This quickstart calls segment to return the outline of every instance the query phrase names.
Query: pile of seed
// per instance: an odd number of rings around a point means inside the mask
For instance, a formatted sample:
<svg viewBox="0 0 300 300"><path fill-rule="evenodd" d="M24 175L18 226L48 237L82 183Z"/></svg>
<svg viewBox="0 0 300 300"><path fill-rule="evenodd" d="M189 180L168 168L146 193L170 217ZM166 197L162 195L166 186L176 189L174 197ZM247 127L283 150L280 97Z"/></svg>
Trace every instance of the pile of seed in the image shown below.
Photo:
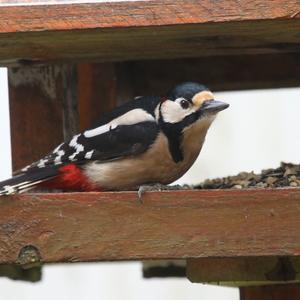
<svg viewBox="0 0 300 300"><path fill-rule="evenodd" d="M253 172L242 172L235 176L230 176L222 178L212 179L205 180L204 182L194 188L205 189L221 189L232 188L236 189L249 188L268 188L285 187L289 186L292 187L296 187L300 186L300 165L297 165L289 163L284 163L282 162L279 168L275 169L269 169L263 170L260 174L256 174Z"/></svg>

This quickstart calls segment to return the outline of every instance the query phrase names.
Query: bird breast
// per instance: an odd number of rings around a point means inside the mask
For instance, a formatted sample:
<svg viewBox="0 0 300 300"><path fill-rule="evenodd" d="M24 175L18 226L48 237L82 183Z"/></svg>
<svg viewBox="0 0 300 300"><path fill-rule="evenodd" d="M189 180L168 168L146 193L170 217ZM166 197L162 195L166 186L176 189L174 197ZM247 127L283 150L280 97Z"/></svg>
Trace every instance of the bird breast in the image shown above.
<svg viewBox="0 0 300 300"><path fill-rule="evenodd" d="M108 190L114 190L135 189L142 185L155 183L168 184L180 178L192 165L196 159L203 145L206 133L211 121L203 122L198 122L188 128L184 132L181 146L183 153L184 159L176 164L173 160L169 150L167 137L161 132L159 134L153 145L145 152L135 157L130 157L108 162L99 162L95 161L88 164L85 168L85 172L89 179L97 184L101 189Z"/></svg>

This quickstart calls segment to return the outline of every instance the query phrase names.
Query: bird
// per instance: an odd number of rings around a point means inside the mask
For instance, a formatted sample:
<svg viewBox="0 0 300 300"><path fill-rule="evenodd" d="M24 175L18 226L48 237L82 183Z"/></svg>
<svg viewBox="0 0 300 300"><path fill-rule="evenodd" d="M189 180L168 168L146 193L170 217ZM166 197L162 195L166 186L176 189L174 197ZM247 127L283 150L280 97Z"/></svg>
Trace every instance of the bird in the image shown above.
<svg viewBox="0 0 300 300"><path fill-rule="evenodd" d="M142 186L159 184L168 185L181 177L193 165L201 150L208 130L218 113L230 105L214 99L214 95L205 85L195 82L185 82L177 85L162 96L140 96L124 104L105 114L90 128L76 135L59 145L49 154L18 171L12 178L0 182L0 196L21 193L35 188L82 192L101 191L137 190Z"/></svg>

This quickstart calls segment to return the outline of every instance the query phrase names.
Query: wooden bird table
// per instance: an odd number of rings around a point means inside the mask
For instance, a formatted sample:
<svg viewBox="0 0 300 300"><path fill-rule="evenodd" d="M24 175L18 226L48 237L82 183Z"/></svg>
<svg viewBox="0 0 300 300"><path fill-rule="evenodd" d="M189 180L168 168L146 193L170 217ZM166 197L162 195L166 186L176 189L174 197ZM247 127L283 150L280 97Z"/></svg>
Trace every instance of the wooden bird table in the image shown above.
<svg viewBox="0 0 300 300"><path fill-rule="evenodd" d="M0 0L0 65L8 67L13 167L17 169L45 154L65 138L88 127L99 114L134 96L147 93L159 94L180 81L205 81L214 90L250 89L300 86L300 0L234 0L224 1L202 0L156 0L82 3L78 1L62 1ZM60 262L122 260L182 259L187 261L186 275L191 281L241 286L241 300L277 299L299 299L300 241L300 189L263 190L235 190L150 192L145 195L143 204L139 203L135 192L100 193L30 194L5 197L0 198L0 262L3 266L0 273L11 272L16 265L23 266L19 274L14 273L11 277L27 276L31 268L41 263Z"/></svg>

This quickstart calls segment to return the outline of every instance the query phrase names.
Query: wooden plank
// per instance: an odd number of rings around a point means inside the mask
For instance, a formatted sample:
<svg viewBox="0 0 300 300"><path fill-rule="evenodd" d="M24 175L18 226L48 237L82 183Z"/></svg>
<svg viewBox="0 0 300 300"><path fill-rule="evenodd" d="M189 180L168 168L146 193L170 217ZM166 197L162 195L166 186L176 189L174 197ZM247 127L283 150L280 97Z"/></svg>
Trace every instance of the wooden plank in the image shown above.
<svg viewBox="0 0 300 300"><path fill-rule="evenodd" d="M51 67L34 68L28 67L29 68L12 68L8 70L9 78L10 119L11 123L12 158L14 170L18 169L46 154L55 144L60 142L63 138L62 129L63 116L62 111L62 102L57 96L57 92L55 88L59 77L57 72Z"/></svg>
<svg viewBox="0 0 300 300"><path fill-rule="evenodd" d="M78 92L78 105L79 113L80 131L84 130L89 127L105 112L112 110L117 104L117 92L116 88L117 82L117 76L115 70L115 64L111 63L104 63L100 64L78 64L77 66L78 76L77 74L78 84L77 88Z"/></svg>
<svg viewBox="0 0 300 300"><path fill-rule="evenodd" d="M76 126L75 122L67 113L67 108L63 114L63 107L73 106L69 104L74 100L74 93L70 92L72 86L71 82L72 66L27 67L20 68L10 68L8 72L9 78L9 89L11 130L12 152L13 170L18 169L48 153L49 151L63 140L63 129L72 128Z"/></svg>
<svg viewBox="0 0 300 300"><path fill-rule="evenodd" d="M168 60L158 60L140 61L124 62L118 64L118 76L132 85L132 95L139 95L152 94L163 95L173 86L181 82L190 81L202 82L208 86L214 91L273 88L300 86L300 68L295 68L296 65L300 65L300 54L291 54L253 55L231 56L219 56L199 58Z"/></svg>
<svg viewBox="0 0 300 300"><path fill-rule="evenodd" d="M131 1L77 4L10 6L0 6L0 60L2 64L33 62L39 63L47 61L78 60L89 60L112 61L163 58L193 57L219 55L299 52L300 39L298 33L300 29L299 13L300 9L299 0L289 0L221 1L203 0L205 1L187 0L176 1L168 0L153 0L149 1Z"/></svg>
<svg viewBox="0 0 300 300"><path fill-rule="evenodd" d="M226 286L233 286L237 287L282 284L300 282L300 277L299 273L300 269L300 257L237 257L223 258L212 258L190 259L187 262L187 276L191 282L216 284Z"/></svg>
<svg viewBox="0 0 300 300"><path fill-rule="evenodd" d="M0 11L0 32L4 33L15 32L50 30L64 30L125 27L189 24L216 22L243 21L248 20L292 19L299 17L299 2L296 0L261 0L247 1L243 0L239 1L234 0L217 2L210 0L205 0L200 2L195 0L181 0L175 2L171 0L150 0L146 1L129 1L73 4L12 6L12 1L9 6L5 6L5 1Z"/></svg>
<svg viewBox="0 0 300 300"><path fill-rule="evenodd" d="M4 197L0 197L0 263L20 263L20 256L29 246L41 262L62 262L152 259L178 259L210 257L287 256L300 256L300 189L269 190L238 190L150 192L145 194L143 205L138 202L136 192L75 193L57 194L28 194Z"/></svg>
<svg viewBox="0 0 300 300"><path fill-rule="evenodd" d="M300 296L300 285L298 284L291 284L287 285L266 286L252 287L245 287L240 289L240 292L241 300L287 300L285 299L292 300L299 300Z"/></svg>

